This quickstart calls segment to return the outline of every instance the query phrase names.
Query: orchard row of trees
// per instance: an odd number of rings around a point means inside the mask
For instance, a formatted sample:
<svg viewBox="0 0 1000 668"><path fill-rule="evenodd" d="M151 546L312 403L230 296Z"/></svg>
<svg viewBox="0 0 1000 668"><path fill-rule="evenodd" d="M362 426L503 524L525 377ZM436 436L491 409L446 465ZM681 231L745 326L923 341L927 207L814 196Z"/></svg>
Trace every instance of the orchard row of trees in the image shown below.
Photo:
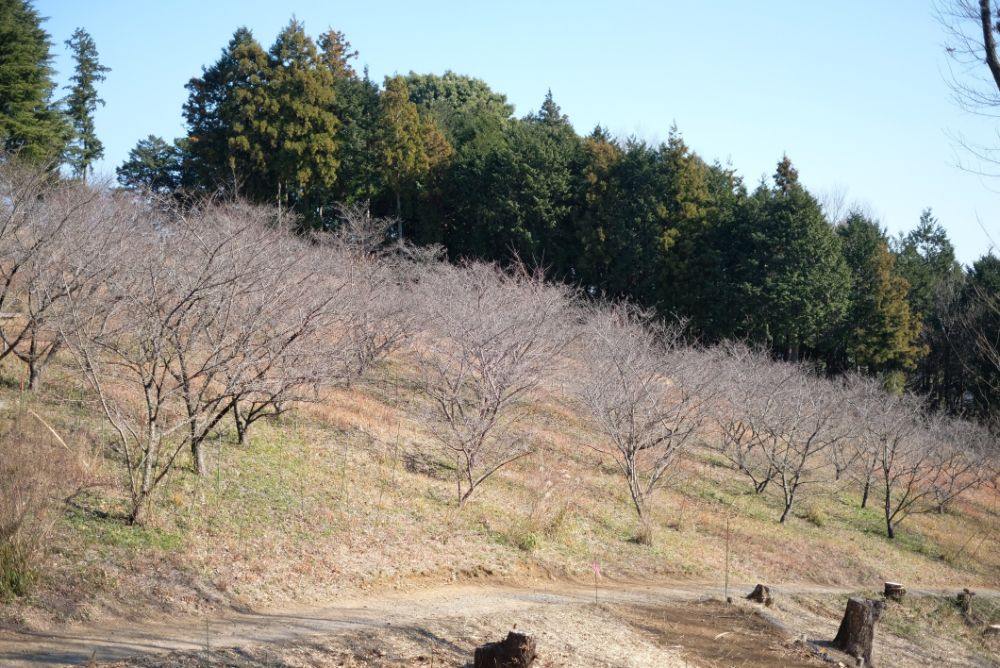
<svg viewBox="0 0 1000 668"><path fill-rule="evenodd" d="M374 215L393 215L398 221L395 237L420 245L441 244L451 260L476 259L506 263L518 257L545 268L549 276L597 295L626 299L690 321L686 334L707 342L746 337L788 360L809 359L830 373L857 371L879 376L896 391L907 385L954 412L992 417L997 407L997 375L969 334L995 325L981 303L997 298L1000 264L989 254L967 270L959 266L944 230L928 209L912 231L894 239L864 211L832 200L823 204L804 186L787 156L779 162L772 182L749 188L730 166L708 163L688 148L676 127L663 145L611 138L602 128L580 137L549 93L538 111L517 119L505 98L480 80L455 74L388 76L381 86L352 67L357 54L341 32L327 31L314 42L294 19L266 50L247 29L239 28L216 62L190 81L184 115L189 133L170 144L155 136L140 141L117 173L123 186L192 195L222 191L296 212L310 229L329 229L338 223L336 203L367 204Z"/></svg>
<svg viewBox="0 0 1000 668"><path fill-rule="evenodd" d="M293 19L266 49L247 28L239 28L218 59L189 81L183 111L188 135L169 142L154 135L140 141L117 171L122 187L175 196L180 204L219 192L294 213L303 229L328 231L340 224L339 205L367 206L373 215L396 217L395 238L420 245L441 244L450 260L475 259L507 263L516 257L545 268L549 277L596 295L627 299L689 321L685 336L709 343L735 338L748 339L791 361L808 360L831 375L854 371L879 377L893 390L913 389L952 413L993 419L1000 408L1000 381L986 345L999 329L1000 261L988 254L967 268L959 266L945 231L928 209L913 230L894 239L868 214L829 197L823 204L805 187L787 156L779 162L772 181L749 188L730 166L707 162L688 148L676 128L661 145L613 138L599 127L587 136L579 136L549 93L538 111L517 119L505 97L477 79L455 74L389 76L380 85L353 67L357 54L343 34L329 29L315 40ZM81 30L70 41L78 62L71 94L61 106L53 103L48 39L28 1L4 0L0 28L12 36L0 57L0 82L13 101L0 110L0 140L26 158L68 159L76 176L85 177L102 148L93 131L92 111L100 101L94 87L105 75L92 40Z"/></svg>
<svg viewBox="0 0 1000 668"><path fill-rule="evenodd" d="M207 441L244 443L253 424L324 396L324 387L363 381L370 370L392 355L414 372L422 399L407 404L434 439L434 455L454 469L457 504L464 505L496 472L537 450L527 424L542 393L565 387L565 398L589 422L595 436L587 445L615 463L640 521L647 522L654 492L671 480L677 458L697 447L711 449L747 479L750 493L778 495L783 523L818 488L853 484L862 505L879 500L888 536L911 513L943 510L961 494L985 484L997 484L1000 462L995 441L984 426L935 411L915 395L887 393L880 380L852 373L833 380L816 375L811 365L776 361L769 351L738 342L708 347L689 344L683 329L630 302L597 300L520 265L468 262L457 265L420 246L386 243L397 221L371 217L365 207L341 207L336 232L301 233L277 207L205 200L185 206L20 168L9 160L0 166L0 296L3 354L21 361L35 390L55 358L80 371L110 428L105 454L121 468L131 522L143 523L157 489L182 461L204 474Z"/></svg>

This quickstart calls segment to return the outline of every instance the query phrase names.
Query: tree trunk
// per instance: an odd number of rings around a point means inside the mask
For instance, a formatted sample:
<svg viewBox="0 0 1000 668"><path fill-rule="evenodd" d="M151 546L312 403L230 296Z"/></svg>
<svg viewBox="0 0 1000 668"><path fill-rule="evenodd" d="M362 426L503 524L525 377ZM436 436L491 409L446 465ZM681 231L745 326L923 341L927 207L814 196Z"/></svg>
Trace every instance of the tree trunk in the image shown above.
<svg viewBox="0 0 1000 668"><path fill-rule="evenodd" d="M895 534L893 524L893 515L891 506L891 502L889 490L887 485L884 503L884 512L886 521L887 535L888 539L894 539Z"/></svg>
<svg viewBox="0 0 1000 668"><path fill-rule="evenodd" d="M898 602L901 602L905 596L906 590L903 584L891 582L884 582L884 594L885 598Z"/></svg>
<svg viewBox="0 0 1000 668"><path fill-rule="evenodd" d="M972 603L975 593L967 588L958 594L957 599L962 615L968 619L972 612Z"/></svg>
<svg viewBox="0 0 1000 668"><path fill-rule="evenodd" d="M249 426L240 410L238 401L233 404L233 412L235 425L237 433L238 444L242 447L247 444L247 431Z"/></svg>
<svg viewBox="0 0 1000 668"><path fill-rule="evenodd" d="M192 440L191 445L192 460L195 473L200 476L206 474L206 467L203 440L197 438Z"/></svg>
<svg viewBox="0 0 1000 668"><path fill-rule="evenodd" d="M403 237L403 228L401 206L401 193L398 189L395 194L396 198L397 235L397 241L402 243Z"/></svg>
<svg viewBox="0 0 1000 668"><path fill-rule="evenodd" d="M863 488L863 495L861 503L861 507L862 509L866 508L869 498L871 485L871 481L866 481Z"/></svg>
<svg viewBox="0 0 1000 668"><path fill-rule="evenodd" d="M149 496L148 492L140 491L139 495L133 500L132 507L127 519L129 524L135 526L140 526L144 524L148 513L148 508Z"/></svg>
<svg viewBox="0 0 1000 668"><path fill-rule="evenodd" d="M769 587L761 584L757 584L753 591L749 595L745 596L747 600L753 601L769 607L773 604L773 599Z"/></svg>
<svg viewBox="0 0 1000 668"><path fill-rule="evenodd" d="M476 648L474 655L474 668L529 668L536 658L536 641L532 636L511 630L504 641L485 644Z"/></svg>
<svg viewBox="0 0 1000 668"><path fill-rule="evenodd" d="M28 388L32 393L36 392L40 389L41 373L38 363L34 361L28 362L29 372Z"/></svg>
<svg viewBox="0 0 1000 668"><path fill-rule="evenodd" d="M848 600L844 616L836 636L832 643L834 647L856 658L864 661L863 665L867 667L872 666L872 648L874 636L875 624L881 616L885 603L881 601L853 597Z"/></svg>

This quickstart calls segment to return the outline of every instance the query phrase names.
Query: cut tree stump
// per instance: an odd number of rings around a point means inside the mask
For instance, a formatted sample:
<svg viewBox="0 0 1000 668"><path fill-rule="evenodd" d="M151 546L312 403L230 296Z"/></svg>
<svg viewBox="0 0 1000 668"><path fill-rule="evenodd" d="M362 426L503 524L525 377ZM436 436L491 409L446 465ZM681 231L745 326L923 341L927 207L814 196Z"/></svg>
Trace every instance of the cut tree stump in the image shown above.
<svg viewBox="0 0 1000 668"><path fill-rule="evenodd" d="M745 597L746 599L752 601L757 602L769 607L773 604L773 599L769 587L761 584L757 584L753 591Z"/></svg>
<svg viewBox="0 0 1000 668"><path fill-rule="evenodd" d="M989 636L996 636L1000 637L1000 625L989 625L984 630L984 635Z"/></svg>
<svg viewBox="0 0 1000 668"><path fill-rule="evenodd" d="M536 657L536 642L534 638L527 634L511 631L504 641L488 643L476 648L474 655L474 668L526 668L532 664Z"/></svg>
<svg viewBox="0 0 1000 668"><path fill-rule="evenodd" d="M873 665L871 659L875 624L879 619L885 607L884 601L854 597L848 600L844 616L836 636L832 643L834 647L864 662L862 665L869 667Z"/></svg>
<svg viewBox="0 0 1000 668"><path fill-rule="evenodd" d="M898 602L901 602L905 596L906 590L903 584L891 582L884 582L884 594L885 598Z"/></svg>
<svg viewBox="0 0 1000 668"><path fill-rule="evenodd" d="M967 618L970 617L972 610L972 600L976 593L967 588L966 588L957 595L957 601L959 605L961 613Z"/></svg>

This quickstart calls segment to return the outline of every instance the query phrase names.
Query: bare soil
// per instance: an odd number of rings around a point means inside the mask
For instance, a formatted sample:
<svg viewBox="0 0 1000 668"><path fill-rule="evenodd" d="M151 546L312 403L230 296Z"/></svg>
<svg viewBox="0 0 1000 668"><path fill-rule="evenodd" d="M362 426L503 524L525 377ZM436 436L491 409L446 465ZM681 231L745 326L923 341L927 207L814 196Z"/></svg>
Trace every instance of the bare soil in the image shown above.
<svg viewBox="0 0 1000 668"><path fill-rule="evenodd" d="M65 665L94 665L139 668L244 666L250 668L365 666L466 666L478 644L503 637L513 627L537 635L541 666L696 666L700 667L771 666L809 667L848 659L821 645L835 635L845 591L807 585L775 587L779 603L766 609L738 598L731 605L723 602L718 587L690 585L664 586L614 585L600 587L595 603L593 589L577 583L551 583L531 588L484 584L438 587L343 599L330 606L251 613L233 612L211 618L73 628L57 632L0 632L0 665L13 668ZM877 665L906 668L929 665L1000 666L1000 662L943 641L931 649L880 632L876 648ZM751 586L734 587L734 593L745 593Z"/></svg>

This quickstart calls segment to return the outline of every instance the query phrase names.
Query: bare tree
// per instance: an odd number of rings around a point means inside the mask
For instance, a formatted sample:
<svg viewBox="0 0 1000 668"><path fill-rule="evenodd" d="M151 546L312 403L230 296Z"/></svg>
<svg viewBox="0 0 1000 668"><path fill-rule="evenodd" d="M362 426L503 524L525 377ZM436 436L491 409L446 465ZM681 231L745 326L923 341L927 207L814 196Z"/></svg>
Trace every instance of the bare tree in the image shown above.
<svg viewBox="0 0 1000 668"><path fill-rule="evenodd" d="M911 395L897 396L887 393L873 399L865 426L866 432L865 444L872 449L877 462L877 473L882 494L887 536L894 539L896 527L908 516L916 512L921 512L928 496L932 494L930 483L935 473L932 468L931 449L921 402Z"/></svg>
<svg viewBox="0 0 1000 668"><path fill-rule="evenodd" d="M577 398L603 438L589 446L614 460L626 483L632 503L641 521L646 524L649 498L665 482L665 476L678 455L703 423L710 379L704 358L683 347L681 340L682 326L665 324L652 313L627 303L591 308L578 345L579 380L575 390Z"/></svg>
<svg viewBox="0 0 1000 668"><path fill-rule="evenodd" d="M847 413L858 428L854 437L847 442L853 451L843 457L852 461L851 476L857 483L861 491L861 508L867 508L873 486L877 484L877 474L880 469L881 453L881 431L868 428L869 423L877 419L881 411L885 410L885 389L881 381L874 377L851 373L845 380L846 401L845 406Z"/></svg>
<svg viewBox="0 0 1000 668"><path fill-rule="evenodd" d="M935 510L945 513L949 504L964 493L989 481L989 471L986 458L992 436L988 430L979 424L939 414L930 419L928 424L931 450L930 465L934 475L930 483L933 493Z"/></svg>
<svg viewBox="0 0 1000 668"><path fill-rule="evenodd" d="M338 306L344 287L331 279L323 255L279 224L271 210L242 204L206 205L174 223L177 241L189 245L192 256L209 258L218 287L201 300L188 330L179 326L175 331L178 364L169 367L181 389L188 420L189 438L196 471L204 473L203 442L226 414L233 414L238 438L243 445L250 425L262 418L279 415L296 402L316 398L316 387L333 374L328 330L339 317ZM215 256L220 243L222 252Z"/></svg>
<svg viewBox="0 0 1000 668"><path fill-rule="evenodd" d="M345 336L342 348L345 354L347 378L362 376L380 361L399 349L412 334L415 327L415 310L409 306L408 298L404 291L404 257L383 252L384 243L397 223L396 219L371 217L366 205L341 205L340 210L341 223L334 236L336 252L336 273L345 283L343 332Z"/></svg>
<svg viewBox="0 0 1000 668"><path fill-rule="evenodd" d="M28 388L38 390L43 369L63 344L58 332L68 297L80 300L92 295L115 262L107 260L121 247L123 227L129 226L128 215L134 210L108 191L76 182L62 182L39 170L23 168L9 162L0 165L0 264L0 310L7 312L0 330L0 360L10 355L25 364L28 374Z"/></svg>
<svg viewBox="0 0 1000 668"><path fill-rule="evenodd" d="M720 368L719 379L719 397L713 411L720 435L719 452L728 459L735 469L750 479L756 493L763 494L777 474L775 459L771 454L777 444L774 440L772 425L778 421L780 415L783 387L796 377L798 369L791 365L778 365L767 352L737 342L724 344L715 350Z"/></svg>
<svg viewBox="0 0 1000 668"><path fill-rule="evenodd" d="M850 433L847 423L840 419L843 406L843 397L836 384L816 377L800 366L798 376L784 385L779 409L770 414L778 418L766 427L770 433L767 442L771 447L766 448L776 474L775 478L781 491L784 505L779 523L785 522L796 501L807 487L826 481L822 474L829 460L821 455L849 438Z"/></svg>
<svg viewBox="0 0 1000 668"><path fill-rule="evenodd" d="M946 50L958 69L952 71L949 83L955 100L962 108L973 113L994 116L1000 115L1000 57L997 50L996 36L1000 31L1000 14L993 0L939 0L936 4L937 16L946 33ZM955 136L957 143L974 156L981 164L973 171L990 176L1000 176L997 166L1000 158L1000 148L974 143L961 136Z"/></svg>
<svg viewBox="0 0 1000 668"><path fill-rule="evenodd" d="M164 221L148 210L132 231L128 253L102 288L103 299L92 303L73 300L73 320L63 332L117 437L112 448L125 464L131 498L129 520L141 523L153 490L167 476L181 452L190 448L197 469L204 470L201 446L206 436L237 403L265 392L287 392L305 382L298 366L288 362L310 356L310 346L331 294L307 289L312 272L298 268L306 246L292 239L283 229L270 227L249 207L206 207L188 217Z"/></svg>
<svg viewBox="0 0 1000 668"><path fill-rule="evenodd" d="M519 268L507 273L492 265L476 263L457 268L439 264L425 268L414 288L414 298L420 310L422 331L412 347L421 377L421 388L432 404L428 422L439 447L456 461L457 501L463 506L479 485L500 469L534 450L518 427L531 412L530 396L553 366L568 340L563 322L571 302L568 289L545 283L543 275Z"/></svg>

